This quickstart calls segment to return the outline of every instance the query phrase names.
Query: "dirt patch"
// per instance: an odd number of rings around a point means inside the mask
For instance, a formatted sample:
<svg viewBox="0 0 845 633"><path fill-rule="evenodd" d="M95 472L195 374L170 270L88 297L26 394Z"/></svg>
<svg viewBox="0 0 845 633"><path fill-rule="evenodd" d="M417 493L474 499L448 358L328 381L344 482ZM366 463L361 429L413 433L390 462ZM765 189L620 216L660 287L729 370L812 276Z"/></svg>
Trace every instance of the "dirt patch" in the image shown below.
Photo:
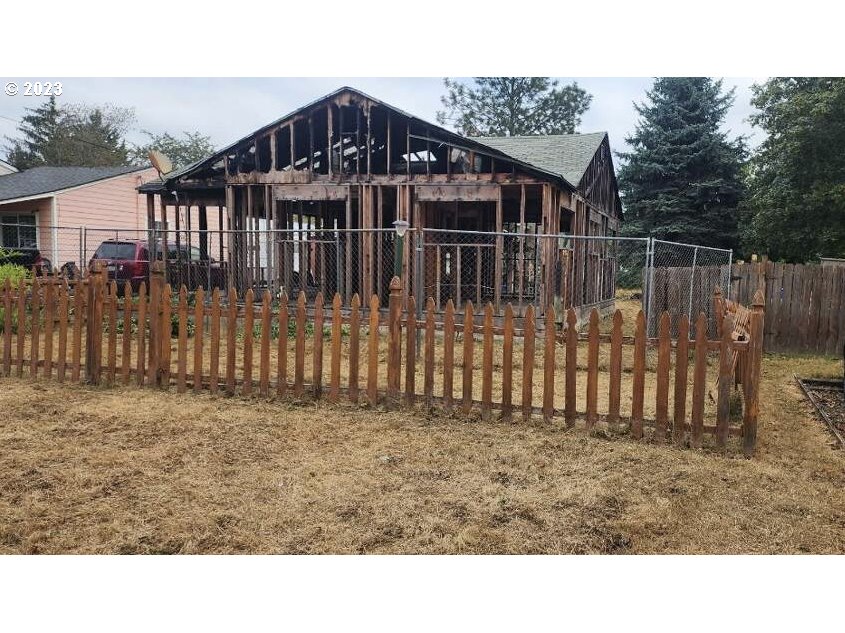
<svg viewBox="0 0 845 633"><path fill-rule="evenodd" d="M349 406L171 393L131 388L100 389L5 378L0 396L0 553L845 553L845 452L834 449L831 435L815 419L792 374L835 378L840 368L834 359L769 356L764 359L758 453L753 461L709 450L697 451L634 441L624 436L590 437L582 421L569 431L561 423L524 425L419 415Z"/></svg>

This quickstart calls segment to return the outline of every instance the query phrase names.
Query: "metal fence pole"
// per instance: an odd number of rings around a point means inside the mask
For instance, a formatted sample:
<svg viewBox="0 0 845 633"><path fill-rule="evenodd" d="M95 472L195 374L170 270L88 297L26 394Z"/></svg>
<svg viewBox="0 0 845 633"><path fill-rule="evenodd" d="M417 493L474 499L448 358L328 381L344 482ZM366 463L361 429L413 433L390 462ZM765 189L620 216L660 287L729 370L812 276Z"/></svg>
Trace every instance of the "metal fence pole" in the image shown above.
<svg viewBox="0 0 845 633"><path fill-rule="evenodd" d="M732 257L733 253L732 248L729 252L728 260L726 292L725 297L729 300L731 296L732 274Z"/></svg>
<svg viewBox="0 0 845 633"><path fill-rule="evenodd" d="M424 238L422 230L415 232L415 239L416 244L415 251L415 272L414 276L415 294L415 317L418 321L422 319L423 305L425 301L425 292L423 276ZM423 329L417 326L416 331L416 356L418 357L422 345Z"/></svg>
<svg viewBox="0 0 845 633"><path fill-rule="evenodd" d="M688 317L688 321L692 323L692 315L693 295L695 272L697 263L698 247L696 246L694 250L690 283L690 293L689 298Z"/></svg>
<svg viewBox="0 0 845 633"><path fill-rule="evenodd" d="M347 298L344 290L342 286L342 281L343 277L341 263L342 260L341 255L341 244L340 233L339 231L335 233L336 247L335 267L336 271L336 290L347 302ZM362 298L362 301L368 301L368 298Z"/></svg>
<svg viewBox="0 0 845 633"><path fill-rule="evenodd" d="M647 292L645 310L647 329L650 333L651 329L651 321L652 311L651 309L653 294L654 260L655 242L654 238L649 237L647 244L646 268L647 284Z"/></svg>

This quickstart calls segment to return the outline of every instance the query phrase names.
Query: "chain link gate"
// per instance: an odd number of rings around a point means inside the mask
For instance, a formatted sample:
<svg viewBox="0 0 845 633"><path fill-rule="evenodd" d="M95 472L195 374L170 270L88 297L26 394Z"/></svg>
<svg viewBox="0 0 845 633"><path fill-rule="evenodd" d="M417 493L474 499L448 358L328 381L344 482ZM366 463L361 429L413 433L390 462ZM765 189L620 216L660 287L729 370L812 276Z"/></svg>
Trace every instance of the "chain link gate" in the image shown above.
<svg viewBox="0 0 845 633"><path fill-rule="evenodd" d="M724 297L729 297L731 280L732 250L715 248L655 239L650 240L649 258L644 277L644 287L646 296L648 335L652 337L657 336L659 317L665 311L670 314L672 335L676 337L679 317L685 315L693 323L700 312L704 313L708 322L708 336L716 337L716 324L713 301L714 292L719 289Z"/></svg>

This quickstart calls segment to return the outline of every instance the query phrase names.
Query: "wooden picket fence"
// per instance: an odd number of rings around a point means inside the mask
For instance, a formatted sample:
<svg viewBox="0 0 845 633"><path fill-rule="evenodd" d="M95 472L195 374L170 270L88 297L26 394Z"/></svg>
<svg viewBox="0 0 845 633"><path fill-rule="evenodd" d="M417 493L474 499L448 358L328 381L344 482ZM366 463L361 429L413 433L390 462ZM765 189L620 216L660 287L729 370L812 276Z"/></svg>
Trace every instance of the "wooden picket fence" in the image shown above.
<svg viewBox="0 0 845 633"><path fill-rule="evenodd" d="M507 305L501 327L494 324L492 305L486 305L477 316L470 302L460 323L450 301L441 320L436 319L434 301L429 299L419 321L412 296L403 310L400 280L392 280L386 314L376 295L363 307L357 295L344 307L338 295L326 306L319 294L311 307L302 293L292 305L285 296L275 304L267 291L257 299L250 289L240 303L233 289L224 304L217 289L207 298L202 288L190 296L183 285L175 298L159 264L154 265L149 291L144 283L137 295L108 283L101 267L71 288L63 279L46 279L2 288L2 374L97 384L128 384L248 396L340 399L391 408L420 408L493 419L495 410L502 421L542 421L573 427L581 419L590 431L600 425L610 432L628 432L638 440L648 434L653 440L700 447L708 435L725 448L731 436L741 436L744 453L751 455L755 449L763 319L762 300L755 302L745 328L734 328L736 306L716 296L714 305L720 315L719 337L708 340L706 317L701 313L693 326L684 315L677 324L678 337L672 338L669 314L662 314L657 338L647 338L644 313L637 314L632 335L624 333L622 313L616 311L609 331L601 332L598 312L592 311L586 333L578 333L575 311L567 310L564 328L557 327L553 308L546 311L544 328L538 328L532 307L521 318ZM731 416L732 388L741 384L745 410L739 424Z"/></svg>
<svg viewBox="0 0 845 633"><path fill-rule="evenodd" d="M845 267L826 267L818 265L786 264L768 261L763 262L735 264L732 269L731 300L741 303L749 303L757 289L764 288L766 323L764 335L764 350L771 352L791 352L825 354L831 356L841 356L845 347Z"/></svg>

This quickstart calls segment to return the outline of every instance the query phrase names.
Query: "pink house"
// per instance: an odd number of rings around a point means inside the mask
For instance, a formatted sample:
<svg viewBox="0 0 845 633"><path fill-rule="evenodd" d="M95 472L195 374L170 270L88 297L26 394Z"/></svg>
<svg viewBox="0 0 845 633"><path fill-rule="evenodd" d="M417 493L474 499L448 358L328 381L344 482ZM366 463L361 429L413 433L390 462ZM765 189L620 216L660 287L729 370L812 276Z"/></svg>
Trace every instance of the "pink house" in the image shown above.
<svg viewBox="0 0 845 633"><path fill-rule="evenodd" d="M147 197L136 190L143 184L160 179L156 170L150 167L44 167L0 175L0 245L9 248L37 247L57 268L70 261L82 267L104 239L148 239L148 228L162 228L157 221L154 227L147 227ZM197 208L190 208L192 227L199 226ZM160 217L156 200L156 217ZM189 221L184 217L182 227Z"/></svg>

